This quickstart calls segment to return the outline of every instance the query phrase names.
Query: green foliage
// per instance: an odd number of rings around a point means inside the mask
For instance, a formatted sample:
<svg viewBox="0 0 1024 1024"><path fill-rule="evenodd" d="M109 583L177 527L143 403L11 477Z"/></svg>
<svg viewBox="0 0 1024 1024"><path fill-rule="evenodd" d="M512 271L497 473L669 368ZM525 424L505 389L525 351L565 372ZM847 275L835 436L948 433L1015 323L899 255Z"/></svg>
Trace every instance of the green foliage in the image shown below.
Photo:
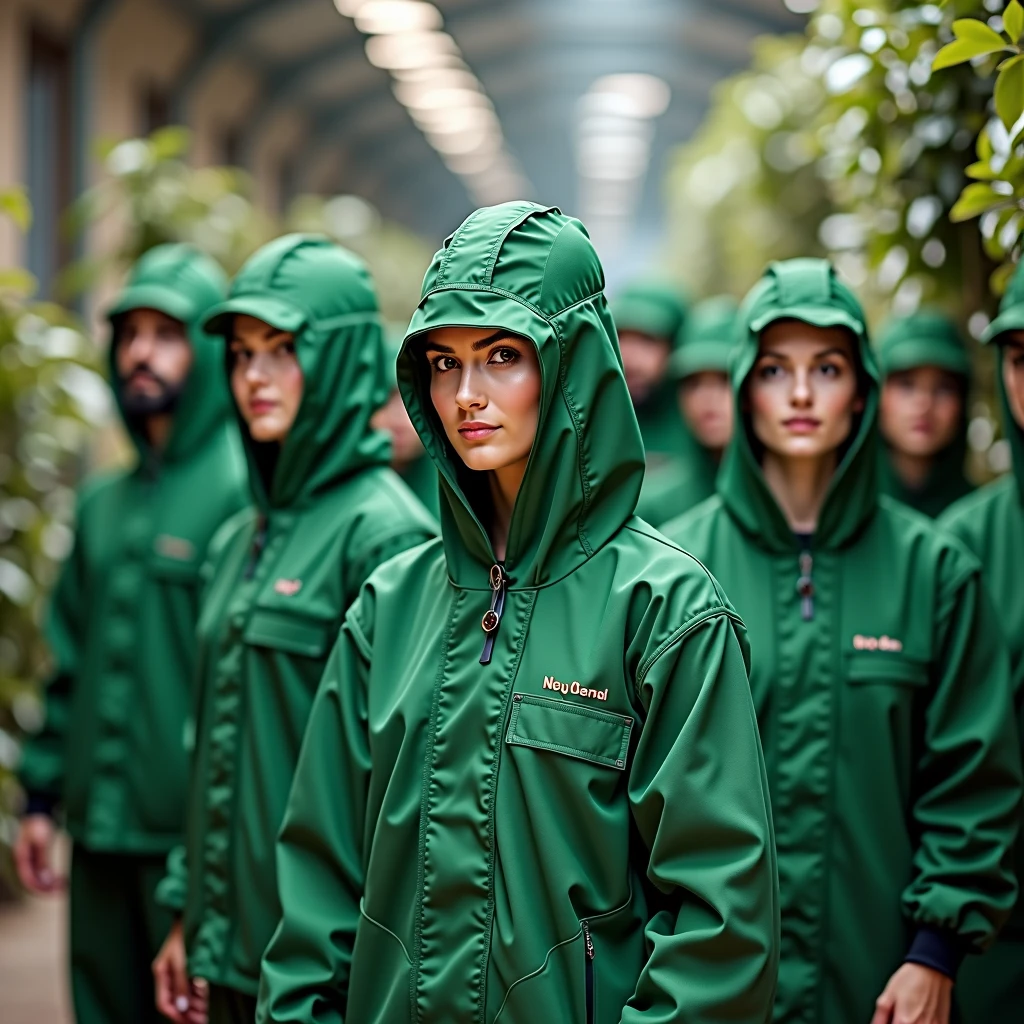
<svg viewBox="0 0 1024 1024"><path fill-rule="evenodd" d="M69 213L68 226L74 233L89 230L93 236L115 240L72 267L62 278L64 295L76 295L91 288L112 273L121 273L144 252L158 243L187 241L217 259L232 274L257 247L284 231L323 232L364 257L377 284L385 316L397 321L408 320L419 298L419 284L433 252L411 232L383 220L372 206L356 196L299 196L281 221L258 208L253 197L253 184L247 173L232 167L193 167L187 162L191 135L182 127L164 127L145 139L129 139L99 147L107 175L98 185L81 196Z"/></svg>
<svg viewBox="0 0 1024 1024"><path fill-rule="evenodd" d="M44 595L71 542L70 523L74 506L73 482L94 427L107 416L107 386L96 370L93 349L75 319L57 305L32 300L35 283L23 270L0 270L0 894L13 888L13 875L4 850L13 836L17 795L13 772L18 754L17 735L37 722L40 711L35 689L44 671L46 655L39 628ZM30 223L31 211L21 189L0 190L0 209L22 227Z"/></svg>

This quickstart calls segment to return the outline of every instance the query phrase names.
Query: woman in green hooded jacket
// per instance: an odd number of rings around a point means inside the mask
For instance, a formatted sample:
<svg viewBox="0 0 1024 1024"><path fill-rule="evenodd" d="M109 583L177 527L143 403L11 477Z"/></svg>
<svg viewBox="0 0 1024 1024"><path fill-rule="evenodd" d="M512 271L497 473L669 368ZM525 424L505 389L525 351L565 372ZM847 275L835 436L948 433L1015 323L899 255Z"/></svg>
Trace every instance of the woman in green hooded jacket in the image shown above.
<svg viewBox="0 0 1024 1024"><path fill-rule="evenodd" d="M1024 587L1021 583L1021 570L1024 565L1024 268L1019 266L1001 303L999 315L987 329L983 341L998 345L998 384L1004 429L1012 455L1012 472L951 506L940 521L974 551L982 564L985 581L1009 645L1012 678L1020 736L1024 741ZM957 987L964 1024L981 1024L1016 1020L1024 1011L1024 901L1019 894L1013 914L989 954L965 963ZM1024 884L1024 842L1017 841L1016 872L1019 884Z"/></svg>
<svg viewBox="0 0 1024 1024"><path fill-rule="evenodd" d="M663 528L668 538L681 539L720 578L749 626L753 656L751 682L769 773L778 852L783 928L775 1021L816 1024L889 1024L892 1020L948 1024L952 984L962 955L989 947L1017 895L1010 856L1021 796L1021 772L1011 714L1007 653L973 555L922 516L878 494L875 425L878 385L861 306L825 260L796 259L772 265L746 299L731 372L740 420L718 479L718 496Z"/></svg>
<svg viewBox="0 0 1024 1024"><path fill-rule="evenodd" d="M681 342L669 362L669 377L676 383L679 408L684 422L695 444L688 459L671 461L662 467L653 467L646 473L637 508L637 515L656 526L682 514L713 495L718 467L732 433L734 414L728 367L738 304L729 296L716 296L696 305L683 324Z"/></svg>
<svg viewBox="0 0 1024 1024"><path fill-rule="evenodd" d="M449 238L434 259L399 362L400 387L414 423L442 479L442 539L401 556L373 575L348 614L313 708L277 851L282 920L264 958L259 1020L310 1024L419 1021L542 1022L760 1022L768 1020L775 979L778 918L767 787L747 681L743 627L710 574L633 515L643 471L643 448L618 359L599 261L582 225L557 211L522 202L478 210Z"/></svg>
<svg viewBox="0 0 1024 1024"><path fill-rule="evenodd" d="M880 333L877 356L882 383L879 411L879 428L882 442L880 490L931 517L936 517L955 501L974 490L964 471L967 448L968 402L971 380L971 363L962 335L951 319L939 312L926 310L890 320Z"/></svg>
<svg viewBox="0 0 1024 1024"><path fill-rule="evenodd" d="M248 461L255 511L235 517L214 541L199 623L199 697L184 848L174 852L159 894L164 904L184 915L154 966L159 1008L173 1020L191 1021L197 994L188 977L209 982L209 1024L254 1019L260 959L278 918L273 850L309 709L343 615L369 574L387 559L437 533L428 514L388 466L389 440L369 423L387 388L376 296L367 271L357 258L324 238L291 234L269 243L249 259L232 284L228 300L210 312L206 328L226 338L228 369Z"/></svg>

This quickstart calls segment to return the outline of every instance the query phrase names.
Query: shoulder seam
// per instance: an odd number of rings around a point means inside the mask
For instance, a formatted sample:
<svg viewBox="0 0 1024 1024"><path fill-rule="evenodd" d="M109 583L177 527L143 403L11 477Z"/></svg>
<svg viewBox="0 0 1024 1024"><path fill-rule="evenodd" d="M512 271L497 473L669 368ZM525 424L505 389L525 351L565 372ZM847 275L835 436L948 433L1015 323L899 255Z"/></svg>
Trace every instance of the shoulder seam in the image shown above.
<svg viewBox="0 0 1024 1024"><path fill-rule="evenodd" d="M646 677L653 665L666 653L683 640L688 633L705 623L717 618L725 617L734 623L742 626L742 621L737 614L724 606L718 605L696 613L673 631L638 668L635 689L638 697Z"/></svg>

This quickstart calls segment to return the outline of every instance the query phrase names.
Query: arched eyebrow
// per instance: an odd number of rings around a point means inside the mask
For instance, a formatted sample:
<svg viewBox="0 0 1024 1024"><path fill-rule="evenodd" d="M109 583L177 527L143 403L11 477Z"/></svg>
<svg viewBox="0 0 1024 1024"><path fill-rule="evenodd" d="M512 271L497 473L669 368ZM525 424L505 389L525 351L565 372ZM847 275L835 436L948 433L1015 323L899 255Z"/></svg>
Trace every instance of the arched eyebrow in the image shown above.
<svg viewBox="0 0 1024 1024"><path fill-rule="evenodd" d="M471 348L474 351L480 351L498 340L514 337L509 332L503 329L499 329L493 333L472 343ZM449 346L428 339L423 350L450 354L454 353L454 349Z"/></svg>

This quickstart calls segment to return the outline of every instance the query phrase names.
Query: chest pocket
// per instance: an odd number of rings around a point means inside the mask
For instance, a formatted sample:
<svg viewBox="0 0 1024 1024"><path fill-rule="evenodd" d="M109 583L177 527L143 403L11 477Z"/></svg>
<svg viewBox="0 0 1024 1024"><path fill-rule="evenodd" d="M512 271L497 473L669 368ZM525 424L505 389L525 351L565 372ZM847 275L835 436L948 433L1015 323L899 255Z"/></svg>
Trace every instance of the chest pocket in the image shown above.
<svg viewBox="0 0 1024 1024"><path fill-rule="evenodd" d="M162 534L156 537L153 543L153 548L148 557L148 573L153 578L165 582L186 585L194 585L198 582L199 560L195 547L192 543L184 539Z"/></svg>
<svg viewBox="0 0 1024 1024"><path fill-rule="evenodd" d="M506 738L508 744L550 751L618 770L625 770L633 718L571 703L515 692Z"/></svg>
<svg viewBox="0 0 1024 1024"><path fill-rule="evenodd" d="M333 624L279 610L256 608L251 615L243 635L244 642L251 645L275 649L291 654L313 658L323 658L337 629Z"/></svg>
<svg viewBox="0 0 1024 1024"><path fill-rule="evenodd" d="M845 655L844 675L848 684L856 686L879 685L877 684L913 687L923 687L929 684L928 666L925 662L909 657L903 653L879 652L853 652Z"/></svg>

